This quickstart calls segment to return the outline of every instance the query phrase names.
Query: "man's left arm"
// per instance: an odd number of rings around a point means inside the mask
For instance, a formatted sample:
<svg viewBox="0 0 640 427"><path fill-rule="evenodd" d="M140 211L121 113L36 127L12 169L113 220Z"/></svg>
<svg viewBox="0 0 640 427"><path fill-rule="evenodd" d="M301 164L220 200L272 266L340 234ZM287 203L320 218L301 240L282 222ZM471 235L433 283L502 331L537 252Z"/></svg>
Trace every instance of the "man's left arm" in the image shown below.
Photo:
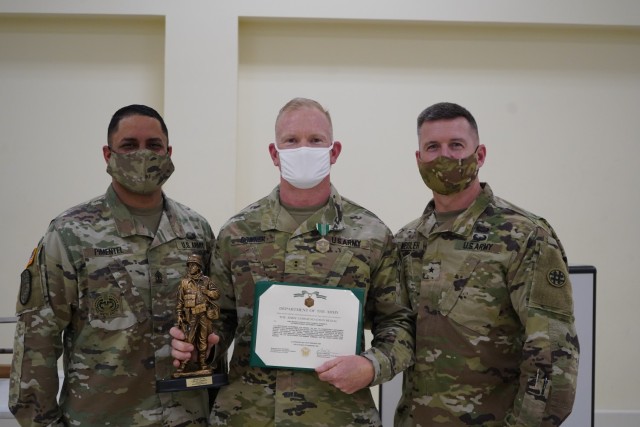
<svg viewBox="0 0 640 427"><path fill-rule="evenodd" d="M576 389L579 346L574 324L572 289L563 249L552 230L536 229L527 242L525 253L510 284L513 304L524 327L522 358L520 369L520 387L511 411L506 420L515 426L558 426L568 417L572 410Z"/></svg>

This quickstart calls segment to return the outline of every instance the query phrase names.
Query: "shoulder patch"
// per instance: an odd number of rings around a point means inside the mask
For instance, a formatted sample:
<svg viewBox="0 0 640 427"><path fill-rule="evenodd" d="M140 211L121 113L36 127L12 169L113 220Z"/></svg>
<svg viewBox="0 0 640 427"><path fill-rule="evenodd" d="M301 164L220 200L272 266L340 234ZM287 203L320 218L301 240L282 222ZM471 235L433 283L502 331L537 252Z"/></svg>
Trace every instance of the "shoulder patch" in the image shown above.
<svg viewBox="0 0 640 427"><path fill-rule="evenodd" d="M20 313L31 310L41 308L45 303L45 292L43 288L43 284L41 278L41 273L38 262L32 262L29 267L24 269L20 275L20 284L16 307L16 313Z"/></svg>
<svg viewBox="0 0 640 427"><path fill-rule="evenodd" d="M30 299L32 291L32 285L31 274L29 270L25 268L20 276L20 283L19 300L22 305L27 305ZM32 260L31 260L28 265L32 265Z"/></svg>
<svg viewBox="0 0 640 427"><path fill-rule="evenodd" d="M25 269L31 266L33 263L36 257L37 253L37 248L38 247L34 248L28 261L26 267L25 265Z"/></svg>
<svg viewBox="0 0 640 427"><path fill-rule="evenodd" d="M567 267L563 260L561 252L557 249L547 244L539 243L541 246L538 260L534 268L533 280L530 298L530 304L534 306L545 308L550 308L560 313L573 314L573 305L572 290Z"/></svg>
<svg viewBox="0 0 640 427"><path fill-rule="evenodd" d="M566 281L566 276L564 272L559 269L556 268L550 269L547 274L547 279L550 284L556 287L560 287L564 286L567 280Z"/></svg>

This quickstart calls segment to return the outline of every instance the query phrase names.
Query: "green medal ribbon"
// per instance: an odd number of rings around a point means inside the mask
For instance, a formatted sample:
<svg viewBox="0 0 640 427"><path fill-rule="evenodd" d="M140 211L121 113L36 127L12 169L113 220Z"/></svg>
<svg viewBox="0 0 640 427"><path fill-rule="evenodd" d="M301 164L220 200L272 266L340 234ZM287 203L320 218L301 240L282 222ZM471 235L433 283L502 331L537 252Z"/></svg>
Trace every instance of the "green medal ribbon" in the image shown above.
<svg viewBox="0 0 640 427"><path fill-rule="evenodd" d="M321 224L317 223L316 228L322 237L317 241L315 246L317 251L324 254L330 250L330 243L324 238L331 229L331 226L328 224Z"/></svg>
<svg viewBox="0 0 640 427"><path fill-rule="evenodd" d="M319 232L322 237L326 236L328 232L332 229L332 226L329 224L322 224L316 223L316 228L318 232Z"/></svg>

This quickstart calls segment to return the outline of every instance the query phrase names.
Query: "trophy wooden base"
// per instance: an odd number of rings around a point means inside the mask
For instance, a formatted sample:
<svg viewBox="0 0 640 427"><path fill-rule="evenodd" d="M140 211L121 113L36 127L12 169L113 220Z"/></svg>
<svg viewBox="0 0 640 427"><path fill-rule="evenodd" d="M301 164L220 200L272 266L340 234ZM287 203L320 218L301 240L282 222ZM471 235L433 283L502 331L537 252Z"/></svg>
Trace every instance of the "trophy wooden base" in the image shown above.
<svg viewBox="0 0 640 427"><path fill-rule="evenodd" d="M156 381L156 392L175 392L191 390L203 388L219 388L228 384L228 377L226 373L216 373L212 374L211 371L202 371L200 372L192 372L176 374L177 378L173 378ZM203 376L201 372L207 372Z"/></svg>

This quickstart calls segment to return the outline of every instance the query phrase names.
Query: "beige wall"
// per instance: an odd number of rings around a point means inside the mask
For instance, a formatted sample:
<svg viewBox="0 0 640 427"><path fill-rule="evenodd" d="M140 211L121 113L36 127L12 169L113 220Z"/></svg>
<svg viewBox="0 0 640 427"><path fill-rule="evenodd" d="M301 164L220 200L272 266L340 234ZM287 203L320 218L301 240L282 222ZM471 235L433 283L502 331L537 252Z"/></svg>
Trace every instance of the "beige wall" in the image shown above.
<svg viewBox="0 0 640 427"><path fill-rule="evenodd" d="M0 278L6 296L0 303L0 316L12 315L19 273L50 219L68 207L104 191L108 182L100 152L110 114L121 105L138 101L158 106L168 123L177 171L166 187L168 194L202 212L217 230L232 213L271 190L278 178L265 147L273 138L273 122L278 108L292 96L314 97L327 106L334 117L335 137L343 142L343 152L331 175L342 193L376 212L394 231L418 215L429 197L414 168L415 118L420 110L435 101L450 100L466 105L475 115L489 155L481 173L499 195L547 218L560 234L572 264L591 264L598 267L596 409L640 411L636 396L640 376L634 368L640 346L632 328L640 321L634 302L640 299L635 270L635 239L640 233L636 218L640 207L633 161L640 153L635 122L640 108L640 4L632 0L543 2L516 1L463 1L442 3L433 1L326 1L314 6L297 1L207 1L173 2L169 0L128 1L94 1L0 0L0 193L4 201L0 207ZM0 346L10 346L11 330L0 329Z"/></svg>

